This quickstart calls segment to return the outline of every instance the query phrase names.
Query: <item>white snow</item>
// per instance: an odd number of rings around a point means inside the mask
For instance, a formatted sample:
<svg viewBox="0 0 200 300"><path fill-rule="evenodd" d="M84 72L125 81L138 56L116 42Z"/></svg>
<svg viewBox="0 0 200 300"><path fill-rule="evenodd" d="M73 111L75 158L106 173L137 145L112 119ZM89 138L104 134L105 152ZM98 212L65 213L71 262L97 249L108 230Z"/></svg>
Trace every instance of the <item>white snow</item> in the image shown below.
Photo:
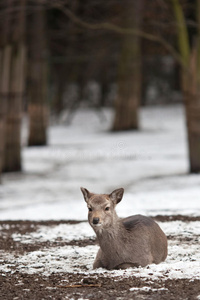
<svg viewBox="0 0 200 300"><path fill-rule="evenodd" d="M88 222L82 222L77 224L61 224L54 226L39 226L39 229L37 231L24 234L15 234L17 233L12 234L13 240L18 241L22 243L29 243L51 241L55 241L61 239L65 241L81 240L88 239L95 239L95 234L93 230L90 226ZM190 222L185 223L181 221L171 221L169 222L157 222L165 233L166 235L175 236L179 235L180 236L189 238L193 236L200 236L200 221Z"/></svg>
<svg viewBox="0 0 200 300"><path fill-rule="evenodd" d="M123 199L117 207L118 214L122 217L138 213L154 216L159 214L164 215L172 215L177 214L198 216L200 212L200 175L188 175L188 159L183 106L175 106L142 108L140 114L141 128L139 132L132 131L128 132L112 133L108 130L112 122L112 111L105 110L106 120L100 122L94 111L82 110L77 112L71 126L60 124L50 126L49 133L49 147L41 147L23 148L23 174L4 174L0 187L0 220L70 220L87 220L87 208L80 191L80 185L94 192L101 193L109 193L116 188L125 187L125 194ZM92 270L92 264L99 246L90 246L84 247L72 246L56 247L31 252L21 256L15 256L9 253L1 253L2 260L6 258L7 263L0 266L1 272L12 272L12 265L17 265L18 271L31 273L40 272L46 275L55 272L88 272L92 274L103 274L107 276L137 276L150 279L183 278L200 279L200 260L199 243L186 242L184 238L195 236L197 240L200 233L200 222L187 222L176 221L159 223L167 235L174 237L169 242L169 254L166 261L158 265L152 265L146 268L132 269L121 271ZM37 231L25 235L13 234L13 240L24 243L42 242L48 240L55 241L60 238L66 241L94 238L94 234L87 222L74 225L62 224L49 228L41 225ZM175 238L179 236L184 237L181 242Z"/></svg>
<svg viewBox="0 0 200 300"><path fill-rule="evenodd" d="M32 220L65 219L87 220L87 210L79 188L83 186L94 192L109 192L118 187L125 187L124 200L118 205L118 212L122 217L128 214L142 213L147 215L170 214L198 215L200 210L200 175L188 175L188 163L184 114L182 106L175 106L143 108L140 113L141 127L139 132L132 131L128 132L112 133L108 130L112 121L112 111L105 111L106 119L103 123L99 121L98 117L94 112L86 110L78 111L70 126L60 125L49 126L49 147L23 147L23 166L24 172L20 174L8 174L3 176L3 183L0 187L0 219L27 219Z"/></svg>
<svg viewBox="0 0 200 300"><path fill-rule="evenodd" d="M94 238L94 233L92 229L87 222L81 222L83 223L75 224L60 224L56 226L40 226L38 230L36 232L32 232L24 235L14 233L12 236L13 240L17 241L21 241L23 243L34 243L35 241L40 242L51 241L55 241L60 238L66 240L64 241L81 240L89 238Z"/></svg>
<svg viewBox="0 0 200 300"><path fill-rule="evenodd" d="M169 290L166 288L157 288L159 289L148 287L150 286L144 286L140 288L139 287L135 287L128 289L131 291L147 291L145 292L151 291L158 292L156 291Z"/></svg>
<svg viewBox="0 0 200 300"><path fill-rule="evenodd" d="M184 241L178 242L177 237L186 236L186 232L197 227L195 234L199 234L200 222L191 222L187 223L179 221L180 222L163 222L158 224L163 228L167 228L166 233L174 236L174 240L169 240L168 256L165 262L158 265L153 264L147 267L143 268L112 271L103 270L103 269L92 270L92 265L99 246L89 246L83 247L67 245L68 246L59 246L59 240L68 241L80 240L87 238L94 238L94 234L87 222L72 225L66 224L61 224L54 226L40 226L36 232L32 232L28 234L13 234L12 238L16 241L23 243L29 243L49 241L58 241L58 246L43 249L37 251L33 251L23 255L12 255L9 253L2 253L1 258L2 262L6 259L6 263L0 264L0 271L3 273L12 272L12 266L16 266L18 271L31 274L36 273L41 273L48 276L52 273L71 273L71 272L97 275L100 274L106 276L136 276L142 278L151 280L162 279L162 280L179 278L200 279L200 261L199 242L190 242Z"/></svg>

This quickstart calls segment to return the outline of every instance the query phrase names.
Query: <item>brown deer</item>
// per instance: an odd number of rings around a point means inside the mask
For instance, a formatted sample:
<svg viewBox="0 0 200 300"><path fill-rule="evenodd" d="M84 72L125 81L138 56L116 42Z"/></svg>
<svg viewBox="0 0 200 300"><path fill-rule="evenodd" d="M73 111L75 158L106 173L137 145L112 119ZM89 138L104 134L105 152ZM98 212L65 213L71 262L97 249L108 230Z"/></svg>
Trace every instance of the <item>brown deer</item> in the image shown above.
<svg viewBox="0 0 200 300"><path fill-rule="evenodd" d="M115 209L116 204L120 202L123 196L124 190L123 188L117 189L110 194L96 194L89 192L86 188L81 188L83 195L88 207L88 218L89 222L96 234L100 247L93 265L93 268L119 269L123 269L131 267L145 266L153 263L157 264L165 260L167 256L167 240L166 236L157 223L153 220L151 218L140 215L129 216L129 217L122 219L117 216Z"/></svg>

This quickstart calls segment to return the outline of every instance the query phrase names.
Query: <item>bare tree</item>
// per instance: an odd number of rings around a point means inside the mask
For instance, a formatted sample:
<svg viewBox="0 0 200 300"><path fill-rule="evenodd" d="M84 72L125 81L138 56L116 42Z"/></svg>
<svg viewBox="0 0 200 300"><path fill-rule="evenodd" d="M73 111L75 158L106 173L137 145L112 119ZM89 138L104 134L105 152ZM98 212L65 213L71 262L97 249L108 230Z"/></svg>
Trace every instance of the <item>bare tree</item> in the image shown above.
<svg viewBox="0 0 200 300"><path fill-rule="evenodd" d="M182 61L181 68L181 85L184 98L187 124L188 144L189 156L190 172L200 172L200 0L196 0L193 7L193 11L196 11L196 17L195 26L196 30L195 37L193 35L193 40L191 44L190 39L189 29L184 12L183 7L179 1L180 0L171 0L175 18L176 22L178 46Z"/></svg>
<svg viewBox="0 0 200 300"><path fill-rule="evenodd" d="M24 83L25 77L24 73L26 52L24 40L25 20L25 8L26 0L8 0L4 7L6 16L8 19L8 29L5 28L5 36L4 45L2 53L1 89L2 97L6 103L5 127L4 136L4 146L3 167L3 171L7 172L12 171L21 171L21 141L20 136L22 109L22 102L24 91ZM15 10L18 6L20 9Z"/></svg>
<svg viewBox="0 0 200 300"><path fill-rule="evenodd" d="M9 73L10 59L11 53L10 48L7 44L8 33L10 30L10 21L9 17L5 18L4 14L0 19L0 73L0 173L2 172L3 166L4 156L5 134L5 126L6 104L6 98L8 94L9 90L8 91L9 85ZM0 10L2 11L6 9L5 3L0 2Z"/></svg>
<svg viewBox="0 0 200 300"><path fill-rule="evenodd" d="M118 81L118 93L116 101L115 112L115 117L113 126L113 130L119 130L138 129L138 108L140 104L140 100L141 78L141 40L139 36L133 35L126 35L126 34L122 36L122 40L121 55L119 60ZM125 28L131 28L134 30L139 30L141 25L141 17L143 5L143 1L139 0L133 1L127 0L123 5L125 12L124 16Z"/></svg>
<svg viewBox="0 0 200 300"><path fill-rule="evenodd" d="M138 103L137 95L138 91L134 86L134 80L138 80L134 73L133 63L137 56L139 62L139 53L138 42L140 37L150 41L155 42L165 48L166 51L174 57L181 67L181 78L180 78L182 90L185 101L185 106L187 123L188 141L189 156L190 172L200 172L200 81L200 0L195 0L191 2L177 0L165 1L161 0L155 4L160 6L165 9L167 8L168 15L162 24L162 19L158 22L152 19L155 33L150 30L144 31L144 29L139 27L140 23L139 12L137 15L136 3L139 2L140 6L143 1L130 1L128 8L135 18L132 18L132 23L128 23L126 29L124 26L113 24L112 22L94 23L85 22L65 8L61 7L68 17L69 17L76 23L85 28L92 30L98 30L102 29L125 35L123 38L123 42L124 47L121 55L120 64L124 68L119 68L119 91L118 98L116 102L116 114L113 129L117 130L122 129L137 128L137 113L132 112L135 106L135 112L137 111ZM165 35L163 30L170 18L171 24L168 25L173 29L171 33L173 37L177 36L178 48L178 52L175 43L171 43L171 36ZM196 19L188 23L186 17L187 9L187 5L193 5L192 14L196 15ZM170 9L174 12L175 21L169 13ZM189 24L193 26L193 35L191 33ZM140 71L135 69L135 73L140 75ZM123 120L127 121L121 126L119 125ZM136 87L139 88L139 83L136 83ZM128 84L123 86L123 82ZM130 94L133 96L131 100ZM133 123L135 118L135 126Z"/></svg>
<svg viewBox="0 0 200 300"><path fill-rule="evenodd" d="M45 18L45 13L44 9L43 2L37 0L37 9L33 9L30 14L28 24L29 24L28 41L29 48L28 59L28 67L27 78L28 82L27 91L28 102L29 124L29 132L28 145L31 146L35 145L38 146L47 144L47 121L48 117L47 94L47 72L46 51Z"/></svg>

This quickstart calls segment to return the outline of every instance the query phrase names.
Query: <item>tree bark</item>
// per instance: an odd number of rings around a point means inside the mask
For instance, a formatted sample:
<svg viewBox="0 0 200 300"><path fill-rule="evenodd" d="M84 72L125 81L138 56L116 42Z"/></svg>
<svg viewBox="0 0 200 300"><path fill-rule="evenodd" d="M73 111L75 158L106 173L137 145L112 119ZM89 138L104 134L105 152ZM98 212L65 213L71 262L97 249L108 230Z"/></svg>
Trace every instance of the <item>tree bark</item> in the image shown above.
<svg viewBox="0 0 200 300"><path fill-rule="evenodd" d="M3 78L5 78L4 69L6 60L3 54L3 49L1 49L0 52L0 174L2 173L4 157L4 148L5 142L4 144L5 128L5 122L6 104L4 96L3 87Z"/></svg>
<svg viewBox="0 0 200 300"><path fill-rule="evenodd" d="M190 165L190 173L199 173L200 171L200 105L199 101L188 101L186 107L187 126L188 138L189 159ZM200 94L198 92L198 96L195 96L196 100L200 98Z"/></svg>
<svg viewBox="0 0 200 300"><path fill-rule="evenodd" d="M115 105L115 115L113 127L115 131L121 130L138 129L138 108L140 104L141 88L141 58L140 37L135 35L124 35L122 38L122 44L121 55L119 59L118 80L118 93ZM126 27L135 29L136 31L140 28L142 9L143 5L143 1L139 0L134 1L128 1L124 5L126 11L125 13Z"/></svg>
<svg viewBox="0 0 200 300"><path fill-rule="evenodd" d="M186 119L187 124L188 146L189 161L190 173L196 173L200 172L200 83L198 77L198 71L199 73L197 59L198 56L197 51L197 47L195 47L191 54L190 64L189 68L189 72L183 74L183 83L185 88L183 89L185 103Z"/></svg>
<svg viewBox="0 0 200 300"><path fill-rule="evenodd" d="M4 163L5 137L5 125L6 107L7 99L9 91L9 84L10 68L11 48L9 44L8 43L8 38L10 31L11 24L10 22L10 18L6 18L4 14L0 19L0 175L2 172ZM10 1L6 2L8 3L0 3L0 8L3 12L6 8L10 6Z"/></svg>
<svg viewBox="0 0 200 300"><path fill-rule="evenodd" d="M21 169L21 138L20 134L21 130L22 105L22 101L24 93L25 69L25 63L26 53L24 40L25 22L25 6L26 0L17 0L19 1L9 0L8 3L8 8L20 7L20 10L14 14L10 13L9 18L11 19L11 23L9 35L4 51L4 59L3 75L4 77L2 85L3 95L7 101L5 123L5 143L3 172L20 171Z"/></svg>
<svg viewBox="0 0 200 300"><path fill-rule="evenodd" d="M2 18L1 23L2 32L1 41L1 54L2 58L1 63L1 81L0 85L2 113L1 129L1 138L2 142L1 149L1 156L4 158L1 167L4 172L15 171L21 171L21 139L20 135L21 125L21 106L24 90L24 74L25 52L24 38L25 18L25 0L8 0L7 2L1 4L1 8L5 10L5 13ZM17 7L21 8L13 14L12 9Z"/></svg>
<svg viewBox="0 0 200 300"><path fill-rule="evenodd" d="M193 46L190 46L189 37L187 26L183 11L181 6L179 0L171 0L174 13L177 24L178 44L180 53L182 58L182 62L181 83L185 106L186 121L188 141L189 170L191 174L192 173L200 172L200 28L199 30L200 22L200 0L196 0L197 31L196 40Z"/></svg>
<svg viewBox="0 0 200 300"><path fill-rule="evenodd" d="M7 100L6 123L5 132L5 145L4 166L3 168L4 172L17 171L21 171L21 128L22 106L22 102L24 91L24 72L26 51L25 50L25 46L22 41L22 43L17 44L16 48L13 44L11 51L10 76L10 85L9 92Z"/></svg>
<svg viewBox="0 0 200 300"><path fill-rule="evenodd" d="M47 65L45 55L46 48L45 35L45 18L44 9L41 3L40 10L33 10L29 20L29 24L30 28L28 36L29 42L29 49L28 72L28 85L27 89L28 103L29 125L29 131L28 146L41 146L47 144L47 121L48 117L47 94Z"/></svg>

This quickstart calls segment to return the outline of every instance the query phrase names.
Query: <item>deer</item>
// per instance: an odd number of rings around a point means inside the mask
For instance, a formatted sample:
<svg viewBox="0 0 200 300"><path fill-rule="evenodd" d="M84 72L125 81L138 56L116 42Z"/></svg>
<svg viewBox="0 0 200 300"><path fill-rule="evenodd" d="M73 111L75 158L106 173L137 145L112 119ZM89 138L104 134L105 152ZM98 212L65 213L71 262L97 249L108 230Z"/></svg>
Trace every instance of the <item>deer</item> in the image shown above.
<svg viewBox="0 0 200 300"><path fill-rule="evenodd" d="M168 251L167 248L167 237L160 227L152 218L138 214L123 218L118 217L115 208L117 204L121 201L125 190L121 188L115 190L110 194L97 194L89 192L86 188L81 187L82 194L87 204L88 210L88 220L96 235L100 247L98 251L93 265L93 269L100 268L104 268L109 270L118 269L124 269L132 267L144 267L153 263L158 264L162 262L166 259Z"/></svg>

